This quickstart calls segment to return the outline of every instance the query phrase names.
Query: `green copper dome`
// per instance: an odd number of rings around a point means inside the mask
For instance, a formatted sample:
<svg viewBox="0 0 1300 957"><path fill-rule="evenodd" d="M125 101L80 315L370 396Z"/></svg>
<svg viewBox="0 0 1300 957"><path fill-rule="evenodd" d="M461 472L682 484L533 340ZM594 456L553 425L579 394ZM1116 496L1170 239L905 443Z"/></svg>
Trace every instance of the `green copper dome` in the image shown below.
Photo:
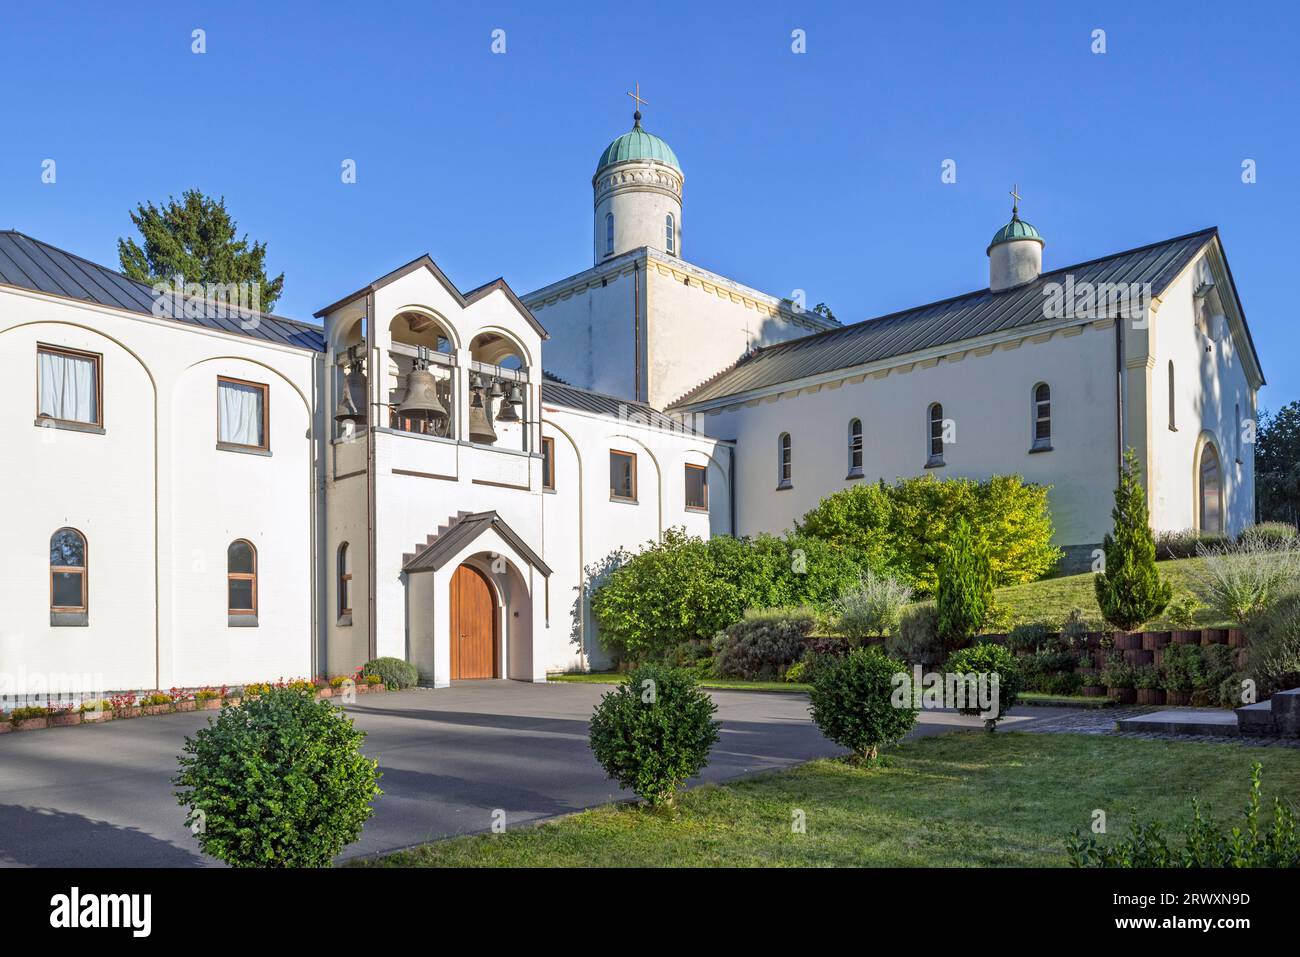
<svg viewBox="0 0 1300 957"><path fill-rule="evenodd" d="M1044 241L1038 231L1030 224L1020 219L1017 212L1013 210L1013 218L995 233L988 247L989 251L995 246L1003 243L1022 240L1036 241L1043 245Z"/></svg>
<svg viewBox="0 0 1300 957"><path fill-rule="evenodd" d="M640 125L640 112L635 115L635 123L633 129L615 139L603 152L598 162L597 173L608 166L629 161L657 161L672 167L680 173L682 169L677 157L669 145L658 137L645 131Z"/></svg>

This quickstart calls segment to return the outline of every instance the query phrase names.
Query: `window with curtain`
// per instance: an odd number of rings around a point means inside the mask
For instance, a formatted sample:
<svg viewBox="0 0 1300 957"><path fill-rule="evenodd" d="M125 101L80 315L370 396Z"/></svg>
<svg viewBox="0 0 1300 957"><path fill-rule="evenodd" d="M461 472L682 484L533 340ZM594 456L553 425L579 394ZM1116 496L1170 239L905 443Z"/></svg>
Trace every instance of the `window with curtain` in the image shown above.
<svg viewBox="0 0 1300 957"><path fill-rule="evenodd" d="M50 539L50 611L56 613L83 613L87 611L87 569L86 540L79 531L69 528L62 528L55 532Z"/></svg>
<svg viewBox="0 0 1300 957"><path fill-rule="evenodd" d="M675 254L675 220L671 213L666 215L665 225L666 227L666 251L670 254Z"/></svg>
<svg viewBox="0 0 1300 957"><path fill-rule="evenodd" d="M610 493L611 499L630 501L636 501L636 456L632 453L610 450Z"/></svg>
<svg viewBox="0 0 1300 957"><path fill-rule="evenodd" d="M257 559L255 547L247 540L235 540L228 548L228 615L233 616L257 616Z"/></svg>
<svg viewBox="0 0 1300 957"><path fill-rule="evenodd" d="M943 465L944 446L943 437L943 409L941 403L933 403L929 409L928 436L929 447L928 465Z"/></svg>
<svg viewBox="0 0 1300 957"><path fill-rule="evenodd" d="M780 434L778 442L778 489L784 489L792 487L792 440L789 432Z"/></svg>
<svg viewBox="0 0 1300 957"><path fill-rule="evenodd" d="M699 511L707 510L708 504L707 469L703 466L687 464L685 468L685 498L686 508Z"/></svg>
<svg viewBox="0 0 1300 957"><path fill-rule="evenodd" d="M863 465L863 436L861 419L854 418L850 420L848 432L848 477L857 477L862 475Z"/></svg>
<svg viewBox="0 0 1300 957"><path fill-rule="evenodd" d="M1051 448L1051 417L1050 387L1045 383L1039 383L1033 390L1033 425L1032 450L1046 450Z"/></svg>
<svg viewBox="0 0 1300 957"><path fill-rule="evenodd" d="M338 614L340 618L351 615L352 611L351 596L352 570L349 544L343 541L338 550Z"/></svg>
<svg viewBox="0 0 1300 957"><path fill-rule="evenodd" d="M607 213L605 220L606 238L606 254L612 254L614 250L614 218L612 213Z"/></svg>
<svg viewBox="0 0 1300 957"><path fill-rule="evenodd" d="M38 346L38 417L55 421L79 423L98 426L103 424L100 412L100 356L44 346Z"/></svg>
<svg viewBox="0 0 1300 957"><path fill-rule="evenodd" d="M266 385L218 377L218 442L222 445L265 450L269 448L268 435L268 389Z"/></svg>

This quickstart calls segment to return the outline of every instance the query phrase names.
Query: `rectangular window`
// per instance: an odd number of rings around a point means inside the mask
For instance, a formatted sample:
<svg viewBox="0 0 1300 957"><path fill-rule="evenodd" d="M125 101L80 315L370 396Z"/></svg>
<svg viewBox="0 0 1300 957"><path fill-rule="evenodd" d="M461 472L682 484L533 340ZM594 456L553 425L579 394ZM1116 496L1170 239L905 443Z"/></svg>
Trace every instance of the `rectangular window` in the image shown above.
<svg viewBox="0 0 1300 957"><path fill-rule="evenodd" d="M685 497L687 509L705 511L708 507L707 467L687 464L685 468Z"/></svg>
<svg viewBox="0 0 1300 957"><path fill-rule="evenodd" d="M38 418L62 422L102 426L101 404L102 392L100 355L38 345Z"/></svg>
<svg viewBox="0 0 1300 957"><path fill-rule="evenodd" d="M256 612L254 593L254 582L251 575L239 575L231 574L228 580L228 613L233 614L252 614Z"/></svg>
<svg viewBox="0 0 1300 957"><path fill-rule="evenodd" d="M636 454L611 450L610 455L610 496L612 500L636 501Z"/></svg>
<svg viewBox="0 0 1300 957"><path fill-rule="evenodd" d="M554 439L550 437L542 437L542 485L545 490L554 491L556 487L555 478Z"/></svg>
<svg viewBox="0 0 1300 957"><path fill-rule="evenodd" d="M269 450L269 391L266 385L218 376L218 446L263 450Z"/></svg>

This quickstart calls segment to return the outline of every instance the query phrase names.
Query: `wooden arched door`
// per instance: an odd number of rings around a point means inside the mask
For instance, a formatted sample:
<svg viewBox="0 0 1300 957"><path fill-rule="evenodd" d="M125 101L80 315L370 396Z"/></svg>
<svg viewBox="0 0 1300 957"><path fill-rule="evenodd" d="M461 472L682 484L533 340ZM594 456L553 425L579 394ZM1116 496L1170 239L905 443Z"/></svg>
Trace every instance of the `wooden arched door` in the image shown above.
<svg viewBox="0 0 1300 957"><path fill-rule="evenodd" d="M462 564L454 572L450 587L451 645L451 680L496 678L498 674L496 628L496 605L491 588L485 576L476 569Z"/></svg>

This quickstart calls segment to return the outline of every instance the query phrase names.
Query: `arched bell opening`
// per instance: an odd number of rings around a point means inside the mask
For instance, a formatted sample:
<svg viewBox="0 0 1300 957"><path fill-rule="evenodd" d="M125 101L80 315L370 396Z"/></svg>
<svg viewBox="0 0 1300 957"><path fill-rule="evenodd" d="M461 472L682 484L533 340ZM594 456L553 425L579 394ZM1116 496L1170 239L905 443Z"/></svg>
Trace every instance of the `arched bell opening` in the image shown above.
<svg viewBox="0 0 1300 957"><path fill-rule="evenodd" d="M475 336L470 345L472 368L469 380L469 441L523 451L527 451L528 391L528 369L526 355L518 343L501 333L487 332Z"/></svg>
<svg viewBox="0 0 1300 957"><path fill-rule="evenodd" d="M390 427L402 431L442 437L455 437L455 343L448 326L432 313L416 310L406 310L394 317L390 324L390 345L386 387Z"/></svg>

